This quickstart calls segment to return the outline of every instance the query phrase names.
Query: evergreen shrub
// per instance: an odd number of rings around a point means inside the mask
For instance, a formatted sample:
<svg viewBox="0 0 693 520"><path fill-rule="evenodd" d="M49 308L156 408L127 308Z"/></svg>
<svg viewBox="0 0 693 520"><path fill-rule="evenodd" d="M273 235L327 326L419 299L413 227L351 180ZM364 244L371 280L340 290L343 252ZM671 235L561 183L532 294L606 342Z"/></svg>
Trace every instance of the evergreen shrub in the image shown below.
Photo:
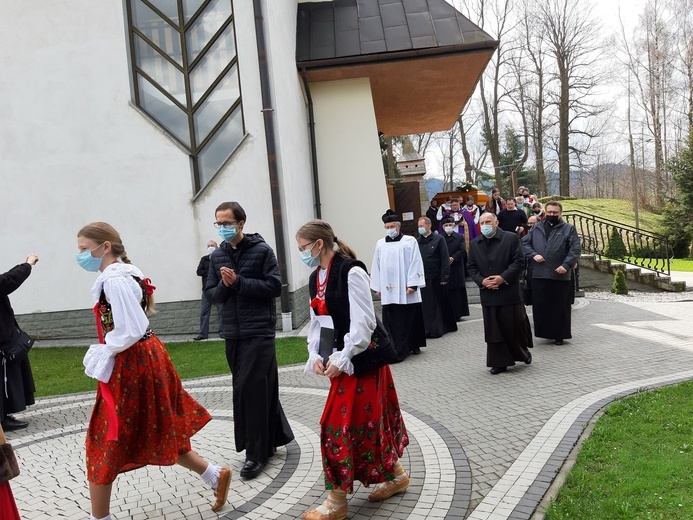
<svg viewBox="0 0 693 520"><path fill-rule="evenodd" d="M628 289L624 272L621 270L617 270L615 274L611 292L616 294L620 294L627 295L628 293Z"/></svg>
<svg viewBox="0 0 693 520"><path fill-rule="evenodd" d="M604 255L608 258L615 259L622 259L628 256L628 251L624 242L619 232L616 228L613 228L611 233L609 237L607 246L605 249Z"/></svg>

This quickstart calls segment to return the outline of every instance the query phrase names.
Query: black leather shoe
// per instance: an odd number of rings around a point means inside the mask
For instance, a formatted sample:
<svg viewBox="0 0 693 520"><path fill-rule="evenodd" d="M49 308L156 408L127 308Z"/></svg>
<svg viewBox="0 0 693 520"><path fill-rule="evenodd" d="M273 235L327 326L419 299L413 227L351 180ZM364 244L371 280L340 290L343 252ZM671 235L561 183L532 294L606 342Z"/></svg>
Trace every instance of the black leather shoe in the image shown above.
<svg viewBox="0 0 693 520"><path fill-rule="evenodd" d="M4 421L2 421L1 425L4 431L13 431L23 429L29 427L27 422L16 420L13 416L8 415Z"/></svg>
<svg viewBox="0 0 693 520"><path fill-rule="evenodd" d="M494 375L507 371L507 367L493 367L490 369L490 373Z"/></svg>
<svg viewBox="0 0 693 520"><path fill-rule="evenodd" d="M203 340L208 338L205 336L204 336L199 335L195 337L194 336L193 341L198 341Z"/></svg>
<svg viewBox="0 0 693 520"><path fill-rule="evenodd" d="M413 349L412 352L413 355L417 355L421 354L421 349L417 347L418 348Z"/></svg>
<svg viewBox="0 0 693 520"><path fill-rule="evenodd" d="M531 352L528 352L528 355L526 360L525 363L526 364L528 365L532 363L532 356Z"/></svg>
<svg viewBox="0 0 693 520"><path fill-rule="evenodd" d="M554 341L555 345L563 345L564 343L565 342L561 339L557 339Z"/></svg>
<svg viewBox="0 0 693 520"><path fill-rule="evenodd" d="M240 476L245 479L254 479L260 474L264 467L265 463L249 460L246 461L242 469L241 468Z"/></svg>

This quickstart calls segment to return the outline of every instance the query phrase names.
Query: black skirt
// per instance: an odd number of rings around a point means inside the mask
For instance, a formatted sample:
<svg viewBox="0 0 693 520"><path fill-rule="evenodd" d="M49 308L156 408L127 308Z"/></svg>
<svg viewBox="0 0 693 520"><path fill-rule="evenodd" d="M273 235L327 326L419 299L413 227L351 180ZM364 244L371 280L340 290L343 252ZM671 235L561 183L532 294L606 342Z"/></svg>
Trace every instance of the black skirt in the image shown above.
<svg viewBox="0 0 693 520"><path fill-rule="evenodd" d="M458 330L452 307L448 295L447 286L441 285L440 279L426 279L426 286L421 288L422 296L422 308L426 337L435 338L440 337L449 332L457 331Z"/></svg>
<svg viewBox="0 0 693 520"><path fill-rule="evenodd" d="M484 325L485 340L487 344L487 367L505 367L515 365L516 361L525 362L529 354L528 349L533 347L531 327L524 305L520 304L501 306L482 306Z"/></svg>
<svg viewBox="0 0 693 520"><path fill-rule="evenodd" d="M422 312L420 303L414 304L388 304L382 306L383 324L390 335L398 356L398 361L402 361L414 350L426 346L425 331Z"/></svg>
<svg viewBox="0 0 693 520"><path fill-rule="evenodd" d="M458 320L462 317L470 315L467 292L465 287L453 289L449 288L447 290L449 299L455 320Z"/></svg>
<svg viewBox="0 0 693 520"><path fill-rule="evenodd" d="M551 339L566 339L571 338L571 281L564 281L532 278L532 293L534 332L536 337Z"/></svg>
<svg viewBox="0 0 693 520"><path fill-rule="evenodd" d="M34 397L35 389L34 381L28 357L20 361L6 361L3 356L2 363L3 375L7 380L2 389L2 395L0 412L3 420L10 414L24 411L26 407L35 403Z"/></svg>

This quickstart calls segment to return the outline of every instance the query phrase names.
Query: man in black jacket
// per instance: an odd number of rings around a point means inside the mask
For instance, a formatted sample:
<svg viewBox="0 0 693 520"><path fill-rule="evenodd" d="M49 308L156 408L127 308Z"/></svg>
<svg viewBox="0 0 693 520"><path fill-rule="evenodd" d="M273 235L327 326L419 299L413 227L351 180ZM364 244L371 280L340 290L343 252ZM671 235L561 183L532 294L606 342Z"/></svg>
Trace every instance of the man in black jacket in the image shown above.
<svg viewBox="0 0 693 520"><path fill-rule="evenodd" d="M247 214L237 202L224 202L215 210L216 225L224 242L212 253L205 291L210 302L223 304L221 334L226 341L226 355L233 379L233 404L235 443L238 452L246 450L246 461L241 471L241 478L252 479L259 474L277 447L288 444L294 437L279 401L278 374L275 345L276 315L275 298L281 294L281 278L275 255L259 234L245 234L243 230Z"/></svg>
<svg viewBox="0 0 693 520"><path fill-rule="evenodd" d="M524 254L531 267L532 273L532 296L535 336L554 340L556 345L562 345L564 340L572 337L571 326L571 272L579 260L580 254L580 242L577 232L573 226L562 219L562 205L555 200L545 204L546 218L533 226L530 233L522 240Z"/></svg>
<svg viewBox="0 0 693 520"><path fill-rule="evenodd" d="M492 375L504 372L518 360L530 364L533 358L528 349L532 347L532 337L529 322L522 300L519 284L520 275L524 268L524 263L518 234L504 231L499 228L497 218L493 213L487 212L481 215L480 220L482 235L477 237L471 242L468 257L468 273L479 287L483 315L485 338L487 345L487 364Z"/></svg>
<svg viewBox="0 0 693 520"><path fill-rule="evenodd" d="M35 388L30 363L28 357L13 360L5 359L1 354L5 380L0 391L0 412L3 430L12 431L28 427L27 422L17 420L9 414L24 411L27 406L35 403L34 398ZM17 290L30 275L33 267L38 261L38 255L30 254L27 258L25 263L20 264L0 276L0 346L11 340L17 325L14 313L8 295Z"/></svg>
<svg viewBox="0 0 693 520"><path fill-rule="evenodd" d="M498 226L504 231L514 232L520 234L524 234L527 226L527 215L524 210L516 207L516 201L509 197L506 201L506 208L499 213L497 217L498 221Z"/></svg>
<svg viewBox="0 0 693 520"><path fill-rule="evenodd" d="M205 290L207 276L209 269L211 255L218 246L215 241L210 240L207 244L207 254L201 257L196 273L202 280L202 289L200 315L200 333L192 340L197 341L209 338L208 337L212 303L206 298ZM218 320L219 335L221 335L221 305L217 304L215 306L217 310Z"/></svg>

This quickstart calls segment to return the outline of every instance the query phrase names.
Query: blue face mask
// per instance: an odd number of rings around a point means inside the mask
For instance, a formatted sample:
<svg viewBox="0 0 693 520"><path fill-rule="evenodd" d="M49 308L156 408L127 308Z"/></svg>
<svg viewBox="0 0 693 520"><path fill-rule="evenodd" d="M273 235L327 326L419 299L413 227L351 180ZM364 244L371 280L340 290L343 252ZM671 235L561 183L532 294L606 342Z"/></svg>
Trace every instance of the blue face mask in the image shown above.
<svg viewBox="0 0 693 520"><path fill-rule="evenodd" d="M231 242L236 236L238 231L236 226L221 226L218 232L219 236L226 242Z"/></svg>
<svg viewBox="0 0 693 520"><path fill-rule="evenodd" d="M312 255L312 247L309 249L301 252L300 255L301 259L307 266L312 268L317 266L319 264L319 260L320 252L314 257Z"/></svg>
<svg viewBox="0 0 693 520"><path fill-rule="evenodd" d="M481 233L486 237L492 237L495 233L495 231L493 225L486 224L480 226Z"/></svg>
<svg viewBox="0 0 693 520"><path fill-rule="evenodd" d="M399 231L395 228L388 228L390 229L386 229L386 234L392 239L396 238L399 233Z"/></svg>
<svg viewBox="0 0 693 520"><path fill-rule="evenodd" d="M419 234L423 236L424 235L425 235L427 231L425 227L419 227L418 230Z"/></svg>
<svg viewBox="0 0 693 520"><path fill-rule="evenodd" d="M84 269L90 272L96 272L100 269L103 257L99 258L92 257L92 252L101 247L104 243L91 250L85 251L76 255L76 259L79 265Z"/></svg>

